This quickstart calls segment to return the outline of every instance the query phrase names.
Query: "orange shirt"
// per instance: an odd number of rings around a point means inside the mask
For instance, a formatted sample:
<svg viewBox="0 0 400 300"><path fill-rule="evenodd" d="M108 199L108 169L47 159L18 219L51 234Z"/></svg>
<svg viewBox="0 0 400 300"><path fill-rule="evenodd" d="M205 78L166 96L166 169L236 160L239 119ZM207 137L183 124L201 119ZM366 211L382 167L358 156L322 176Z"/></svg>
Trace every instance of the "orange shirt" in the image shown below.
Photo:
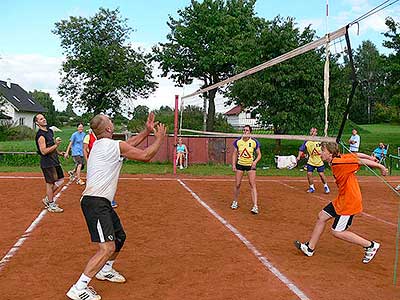
<svg viewBox="0 0 400 300"><path fill-rule="evenodd" d="M353 215L362 212L362 198L360 189L355 173L359 168L359 161L358 157L354 154L344 154L337 157L333 158L331 165L332 171L336 181L339 191L338 195L333 202L337 215Z"/></svg>

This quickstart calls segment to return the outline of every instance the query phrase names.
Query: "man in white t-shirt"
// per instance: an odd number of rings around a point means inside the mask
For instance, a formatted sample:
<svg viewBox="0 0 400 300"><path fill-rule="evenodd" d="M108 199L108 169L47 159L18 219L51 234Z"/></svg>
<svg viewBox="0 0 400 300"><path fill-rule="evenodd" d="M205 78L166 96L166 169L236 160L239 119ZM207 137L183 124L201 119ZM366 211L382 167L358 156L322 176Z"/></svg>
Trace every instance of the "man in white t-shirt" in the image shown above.
<svg viewBox="0 0 400 300"><path fill-rule="evenodd" d="M88 227L92 242L98 243L99 248L95 255L91 257L79 279L66 294L72 300L98 300L102 298L88 285L94 276L99 280L105 280L113 282L122 283L127 279L113 268L113 264L125 241L126 236L118 215L112 207L111 203L115 195L121 167L124 158L140 161L148 161L156 155L163 141L167 128L162 124L154 125L154 114L150 112L146 124L146 129L126 141L118 141L112 139L114 128L112 121L106 115L97 115L91 120L90 125L97 138L90 153L87 164L87 180L81 203L81 207ZM155 142L143 150L136 148L151 132L154 132Z"/></svg>
<svg viewBox="0 0 400 300"><path fill-rule="evenodd" d="M351 152L359 152L360 142L360 137L357 133L357 130L355 129L352 130L352 135L349 140L350 148L349 146Z"/></svg>

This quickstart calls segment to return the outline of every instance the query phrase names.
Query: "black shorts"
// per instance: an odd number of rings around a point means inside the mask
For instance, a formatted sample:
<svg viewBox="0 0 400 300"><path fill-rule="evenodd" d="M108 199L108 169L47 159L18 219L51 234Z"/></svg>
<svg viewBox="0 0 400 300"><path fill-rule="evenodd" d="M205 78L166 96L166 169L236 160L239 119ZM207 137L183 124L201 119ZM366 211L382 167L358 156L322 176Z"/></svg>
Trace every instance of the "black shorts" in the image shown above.
<svg viewBox="0 0 400 300"><path fill-rule="evenodd" d="M60 179L64 178L63 170L62 170L61 166L54 166L56 167L41 168L46 182L47 183L53 184L54 183Z"/></svg>
<svg viewBox="0 0 400 300"><path fill-rule="evenodd" d="M255 166L253 169L251 166L245 166L238 164L236 164L236 169L242 171L247 171L256 170Z"/></svg>
<svg viewBox="0 0 400 300"><path fill-rule="evenodd" d="M125 236L125 233L119 218L117 214L112 207L110 201L105 198L93 196L83 196L81 202L81 206L88 228L91 238L91 242L97 242L101 243L111 241L115 241L118 237Z"/></svg>
<svg viewBox="0 0 400 300"><path fill-rule="evenodd" d="M331 202L322 210L330 216L334 218L334 221L332 225L332 230L340 232L346 230L351 226L354 215L338 215L336 212L332 202Z"/></svg>
<svg viewBox="0 0 400 300"><path fill-rule="evenodd" d="M72 156L75 166L81 165L82 166L81 168L83 171L84 167L84 157L82 156Z"/></svg>

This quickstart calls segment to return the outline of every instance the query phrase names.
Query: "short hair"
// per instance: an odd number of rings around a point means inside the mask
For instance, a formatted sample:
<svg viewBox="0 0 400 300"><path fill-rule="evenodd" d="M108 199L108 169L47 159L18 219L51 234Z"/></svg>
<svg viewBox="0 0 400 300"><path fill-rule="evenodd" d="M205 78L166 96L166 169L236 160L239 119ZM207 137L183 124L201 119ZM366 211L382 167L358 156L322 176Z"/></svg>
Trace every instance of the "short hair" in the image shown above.
<svg viewBox="0 0 400 300"><path fill-rule="evenodd" d="M100 136L101 133L105 130L104 121L105 116L100 114L98 114L92 118L90 122L90 126L96 136Z"/></svg>
<svg viewBox="0 0 400 300"><path fill-rule="evenodd" d="M327 149L329 153L331 153L333 157L334 157L338 156L339 152L339 145L335 142L322 142L321 145L321 149Z"/></svg>
<svg viewBox="0 0 400 300"><path fill-rule="evenodd" d="M75 126L78 127L81 125L83 126L85 125L81 122L80 122Z"/></svg>
<svg viewBox="0 0 400 300"><path fill-rule="evenodd" d="M247 128L245 127L249 128L250 133L252 133L252 127L249 125L245 125L244 128Z"/></svg>

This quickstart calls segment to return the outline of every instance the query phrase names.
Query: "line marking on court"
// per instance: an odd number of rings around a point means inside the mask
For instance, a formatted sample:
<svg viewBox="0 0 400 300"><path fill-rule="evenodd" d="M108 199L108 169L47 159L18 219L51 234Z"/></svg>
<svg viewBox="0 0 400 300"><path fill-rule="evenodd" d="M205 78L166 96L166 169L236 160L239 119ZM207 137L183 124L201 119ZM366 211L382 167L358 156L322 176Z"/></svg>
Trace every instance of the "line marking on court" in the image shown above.
<svg viewBox="0 0 400 300"><path fill-rule="evenodd" d="M306 294L276 268L272 264L267 258L263 256L251 242L246 238L232 225L226 220L222 217L208 205L194 192L180 179L176 179L193 197L197 202L205 208L218 220L227 228L238 238L242 241L242 242L256 257L269 271L290 289L299 299L304 300L310 300Z"/></svg>
<svg viewBox="0 0 400 300"><path fill-rule="evenodd" d="M372 215L365 212L361 212L360 214L365 216L376 220L391 226L396 227L397 227L397 224L391 222ZM310 196L326 202L327 200L327 199L320 196L314 195L315 194L310 194ZM300 190L299 188L292 186L282 182L278 182L281 184L289 188L296 189L296 190Z"/></svg>
<svg viewBox="0 0 400 300"><path fill-rule="evenodd" d="M30 236L31 234L48 212L48 210L44 208L36 218L26 230L17 241L0 261L0 272L2 271L5 266L13 257L21 247L24 243ZM61 195L68 187L71 183L72 182L68 182L67 184L63 186L61 190L53 197L55 203L58 199Z"/></svg>

